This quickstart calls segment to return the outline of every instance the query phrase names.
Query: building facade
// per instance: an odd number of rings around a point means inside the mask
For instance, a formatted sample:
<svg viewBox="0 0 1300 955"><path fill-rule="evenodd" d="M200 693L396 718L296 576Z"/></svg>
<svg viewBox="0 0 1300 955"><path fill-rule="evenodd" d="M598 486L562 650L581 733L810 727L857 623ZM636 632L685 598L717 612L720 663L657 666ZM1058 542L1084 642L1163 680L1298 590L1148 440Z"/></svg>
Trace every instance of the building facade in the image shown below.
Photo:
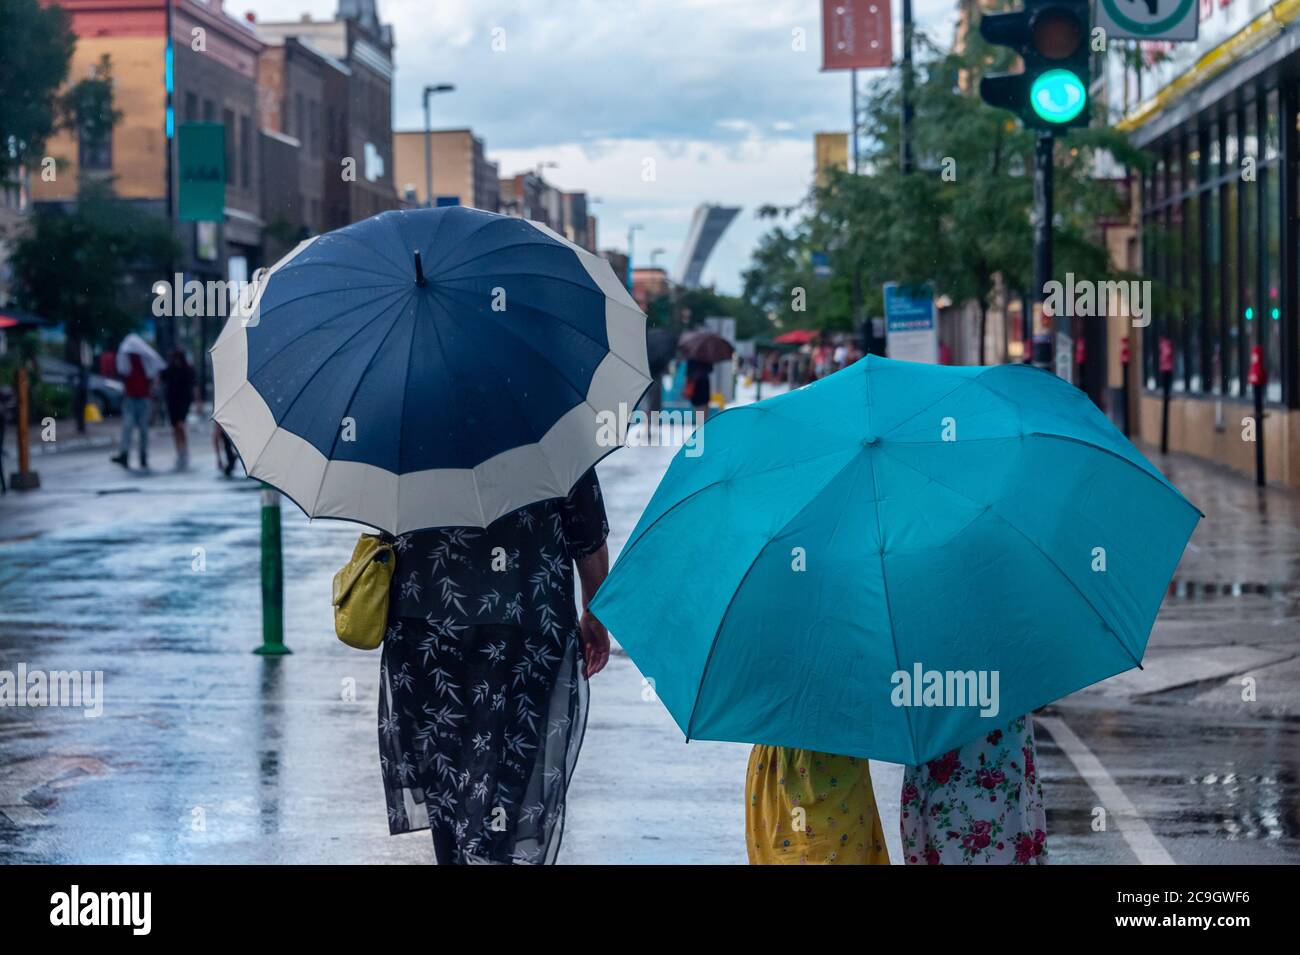
<svg viewBox="0 0 1300 955"><path fill-rule="evenodd" d="M423 130L398 131L393 134L394 180L399 198L412 205L423 206L428 202L427 185L430 171L433 179L433 205L463 205L496 213L500 208L498 164L487 159L483 140L468 129L432 130L429 135L430 163L426 169L426 138Z"/></svg>
<svg viewBox="0 0 1300 955"><path fill-rule="evenodd" d="M1169 389L1168 439L1170 448L1208 458L1245 472L1254 471L1256 444L1247 437L1254 425L1251 373L1253 359L1265 373L1266 411L1262 427L1267 478L1300 487L1300 394L1298 390L1297 284L1300 272L1297 244L1298 99L1300 91L1300 4L1292 0L1271 4L1258 0L1201 0L1200 40L1190 44L1144 45L1142 64L1121 64L1122 83L1111 90L1112 106L1133 140L1152 160L1140 183L1140 242L1135 256L1142 274L1154 284L1156 307L1151 325L1133 332L1134 372L1141 391L1133 398L1134 428L1147 442L1158 443L1162 434L1164 390Z"/></svg>

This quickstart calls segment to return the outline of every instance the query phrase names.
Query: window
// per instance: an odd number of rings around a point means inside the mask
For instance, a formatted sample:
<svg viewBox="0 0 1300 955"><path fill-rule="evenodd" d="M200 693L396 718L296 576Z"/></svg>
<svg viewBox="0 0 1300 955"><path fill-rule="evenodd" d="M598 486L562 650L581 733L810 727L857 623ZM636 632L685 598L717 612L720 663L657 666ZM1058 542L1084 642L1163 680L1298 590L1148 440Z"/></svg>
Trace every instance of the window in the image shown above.
<svg viewBox="0 0 1300 955"><path fill-rule="evenodd" d="M185 108L184 117L186 121L195 121L199 119L198 96L192 92L185 93Z"/></svg>
<svg viewBox="0 0 1300 955"><path fill-rule="evenodd" d="M215 106L213 101L205 99L203 102L203 121L207 122L211 122L215 121Z"/></svg>
<svg viewBox="0 0 1300 955"><path fill-rule="evenodd" d="M246 190L251 188L251 160L254 147L251 120L247 114L241 114L239 119L240 135L240 184Z"/></svg>
<svg viewBox="0 0 1300 955"><path fill-rule="evenodd" d="M226 109L222 114L225 131L225 158L227 187L234 185L237 168L237 150L235 120L233 111Z"/></svg>
<svg viewBox="0 0 1300 955"><path fill-rule="evenodd" d="M306 120L304 104L304 96L300 93L296 93L294 99L294 104L296 124L294 134L301 144L306 145Z"/></svg>
<svg viewBox="0 0 1300 955"><path fill-rule="evenodd" d="M78 155L81 168L88 171L110 171L112 167L112 130L102 132L97 135L93 134L83 125L78 131Z"/></svg>

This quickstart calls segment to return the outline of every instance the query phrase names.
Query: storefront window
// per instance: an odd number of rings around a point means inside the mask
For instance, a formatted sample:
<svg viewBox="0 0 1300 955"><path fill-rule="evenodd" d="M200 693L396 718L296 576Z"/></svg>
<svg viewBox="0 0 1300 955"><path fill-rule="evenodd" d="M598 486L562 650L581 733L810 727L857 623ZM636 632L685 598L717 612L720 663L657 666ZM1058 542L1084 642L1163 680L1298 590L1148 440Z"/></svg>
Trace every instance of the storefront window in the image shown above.
<svg viewBox="0 0 1300 955"><path fill-rule="evenodd" d="M1280 120L1278 91L1274 89L1268 93L1266 100L1266 108L1264 130L1264 160L1276 159L1280 153Z"/></svg>
<svg viewBox="0 0 1300 955"><path fill-rule="evenodd" d="M1207 311L1204 324L1205 344L1210 394L1222 394L1223 372L1222 300L1221 295L1222 241L1220 191L1216 188L1202 192L1206 222L1205 241L1205 269Z"/></svg>
<svg viewBox="0 0 1300 955"><path fill-rule="evenodd" d="M1264 168L1262 180L1265 233L1265 269L1266 281L1261 315L1268 372L1266 395L1269 401L1282 401L1281 322L1281 200L1279 186L1279 164L1274 162Z"/></svg>
<svg viewBox="0 0 1300 955"><path fill-rule="evenodd" d="M1207 181L1212 181L1220 175L1221 158L1221 143L1218 122L1210 124L1208 136L1208 160Z"/></svg>
<svg viewBox="0 0 1300 955"><path fill-rule="evenodd" d="M1173 375L1173 389L1180 392L1185 390L1186 375L1184 329L1185 293L1183 283L1183 246L1182 237L1183 219L1181 202L1175 202L1168 207L1168 215L1165 269L1163 278L1171 294L1168 299L1168 334L1174 344L1175 365Z"/></svg>
<svg viewBox="0 0 1300 955"><path fill-rule="evenodd" d="M1158 332L1162 321L1157 313L1143 330L1143 375L1147 389L1155 389L1157 385L1156 371L1157 367ZM1158 238L1155 231L1158 227L1158 218L1149 214L1143 217L1142 226L1142 274L1147 278L1154 281L1157 277L1154 267L1156 259L1154 251Z"/></svg>
<svg viewBox="0 0 1300 955"><path fill-rule="evenodd" d="M1201 279L1202 267L1200 233L1200 214L1201 198L1197 193L1190 193L1184 202L1184 211L1186 220L1184 232L1184 248L1186 303L1185 313L1187 317L1185 337L1187 355L1186 360L1188 387L1191 392L1198 393L1203 389L1202 360L1202 326L1204 319L1201 295Z"/></svg>
<svg viewBox="0 0 1300 955"><path fill-rule="evenodd" d="M1230 178L1219 187L1224 199L1223 249L1224 267L1222 318L1224 323L1223 336L1223 354L1226 382L1226 393L1231 396L1241 395L1240 358L1241 354L1240 343L1241 338L1239 290L1240 286L1240 222L1238 198L1238 180Z"/></svg>

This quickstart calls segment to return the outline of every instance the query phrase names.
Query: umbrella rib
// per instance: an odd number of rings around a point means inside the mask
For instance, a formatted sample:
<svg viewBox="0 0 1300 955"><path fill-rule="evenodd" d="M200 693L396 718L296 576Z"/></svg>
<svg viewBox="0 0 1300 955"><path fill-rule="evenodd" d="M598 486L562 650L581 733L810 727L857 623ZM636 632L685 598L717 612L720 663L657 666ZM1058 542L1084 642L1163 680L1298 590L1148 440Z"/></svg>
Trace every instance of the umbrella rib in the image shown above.
<svg viewBox="0 0 1300 955"><path fill-rule="evenodd" d="M763 554L780 535L790 523L796 519L806 511L823 491L833 483L851 466L860 459L860 453L852 457L840 467L818 488L816 492L809 496L808 501L796 512L785 521L778 530L776 535L769 539L762 545L749 565L741 579L736 586L725 610L715 630L714 637L710 645L709 652L706 658L705 665L701 673L700 683L688 722L686 730L686 735L688 742L690 738L690 733L699 699L702 694L704 682L705 682L711 661L720 636L735 600L756 563ZM843 518L842 513L836 523L836 530L838 530L839 525ZM709 485L705 488L701 488L700 491L706 490ZM689 498L683 498L683 502ZM724 482L713 482L715 484ZM765 472L755 472L758 473L767 473ZM660 519L656 519L656 523ZM915 751L915 744L913 747Z"/></svg>
<svg viewBox="0 0 1300 955"><path fill-rule="evenodd" d="M402 447L404 432L404 418L410 378L414 340L419 323L417 319L411 323L412 327L406 355L407 363L406 372L404 376L401 400L401 410L398 416L397 471L397 490L392 533L397 534L400 524L401 509L400 508L403 467Z"/></svg>
<svg viewBox="0 0 1300 955"><path fill-rule="evenodd" d="M541 240L523 241L508 243L493 247L454 264L442 277L453 274L462 267L485 257L496 254L505 249L534 246L549 248L553 248L557 251L572 256L572 251L560 246L552 244L548 237L541 233ZM489 223L466 236L462 243L484 228L495 223Z"/></svg>
<svg viewBox="0 0 1300 955"><path fill-rule="evenodd" d="M335 295L345 292L387 288L389 292L382 293L378 298L404 291L403 287L394 288L391 283L386 284L367 286L356 286L343 289L334 288L324 289L319 289L301 296L273 303L269 309L261 310L259 305L259 317L266 317L281 307L301 302L307 299L321 295Z"/></svg>
<svg viewBox="0 0 1300 955"><path fill-rule="evenodd" d="M390 326L372 353L357 380L343 408L345 417L376 357L382 350L388 338L399 323L403 310L399 308ZM316 510L329 467L333 460L332 456L337 446L342 431L341 427L335 429L334 437L331 443L329 453L325 455L326 464L322 471L322 476L315 496L312 503L312 513ZM400 488L400 473L398 479Z"/></svg>
<svg viewBox="0 0 1300 955"><path fill-rule="evenodd" d="M349 234L344 229L329 234L330 238L352 243L359 246L367 252L375 256L381 261L394 267L395 271L389 274L390 278L401 280L407 276L399 264L388 258L377 253L374 247ZM384 275L385 273L376 270L376 274Z"/></svg>
<svg viewBox="0 0 1300 955"><path fill-rule="evenodd" d="M454 247L463 247L466 243L480 232L497 223L498 219L489 219L457 240ZM443 253L437 260L430 263L430 274L440 268L445 261L452 246L450 244L443 246ZM442 223L448 217L444 215L438 225L437 229L431 238L429 248L432 250L442 227ZM501 217L507 219L513 217ZM490 250L487 254L494 250Z"/></svg>
<svg viewBox="0 0 1300 955"><path fill-rule="evenodd" d="M885 600L885 612L895 656L895 673L901 669L901 659L893 617L884 558L885 533L881 517L879 484L875 466L875 450L881 446L877 443L866 450L872 477L873 491L873 502L876 518L876 527L880 540L879 559L882 589ZM912 758L917 758L918 750L909 707L904 707L905 722L908 730ZM874 406L869 368L864 376L867 395L867 404L869 417ZM944 399L940 398L935 404Z"/></svg>
<svg viewBox="0 0 1300 955"><path fill-rule="evenodd" d="M438 354L448 379L454 386L455 382L451 364L447 361L447 357L438 328L438 323L434 314L428 296L422 296L420 300L421 308L429 311L429 325L433 330L435 338L438 344ZM481 526L486 527L488 523L486 519L478 484L477 471L473 468L468 468L474 485L476 500L479 506Z"/></svg>
<svg viewBox="0 0 1300 955"><path fill-rule="evenodd" d="M885 602L885 613L895 657L895 672L901 670L901 659L893 617L884 555L884 530L880 510L880 495L874 460L874 450L867 448L867 455L871 471L874 494L874 505L877 531L880 536L881 548L878 555L881 576L882 590ZM916 742L914 727L910 715L910 707L904 707L904 716L908 731L912 757L917 758L918 748Z"/></svg>
<svg viewBox="0 0 1300 955"><path fill-rule="evenodd" d="M292 410L303 391L315 378L328 362L352 341L358 335L381 317L382 313L371 319L350 335L333 351L322 362L306 381L285 410L285 415ZM211 417L216 418L219 412L225 408L242 387L249 387L265 404L265 399L249 377L246 369L244 380L241 386L234 392L221 409L214 409ZM256 457L251 462L245 461L246 471L250 477L271 441L269 437L266 443L258 452ZM275 430L280 430L280 424L277 420ZM240 451L241 460L244 456ZM271 437L275 436L273 431Z"/></svg>
<svg viewBox="0 0 1300 955"><path fill-rule="evenodd" d="M1023 537L1035 550L1039 552L1065 581L1079 594L1129 655L1140 668L1141 663L1119 637L1118 630L1063 570L1056 561L1019 527L1008 518L991 505L979 502L935 477L916 468L909 463L891 454L891 459L976 506L985 509Z"/></svg>
<svg viewBox="0 0 1300 955"><path fill-rule="evenodd" d="M559 371L546 354L538 350L537 346L521 336L507 324L491 316L490 320L494 326L508 333L530 351L537 355L546 365L554 369L558 375ZM586 393L590 388L590 381L585 389L581 389L565 376L559 373L560 378L566 383L579 398L585 397ZM604 349L606 354L613 354L618 357L609 347L607 343L603 344L588 336L579 329L574 329L582 334L595 344ZM440 288L439 291L454 298L458 294L455 290ZM527 306L531 311L538 311L538 314L545 314L531 307ZM495 315L500 313L491 313Z"/></svg>
<svg viewBox="0 0 1300 955"><path fill-rule="evenodd" d="M639 534L633 531L634 537L630 537L618 558L619 563L653 530L656 525L674 511L706 490L726 482L727 477L706 484L670 505L664 512L657 517ZM778 469L791 467L790 463L781 463L762 470L743 475L743 478L755 477ZM841 448L804 459L801 464L839 453L844 453L845 449ZM738 411L750 406L739 406L728 410Z"/></svg>
<svg viewBox="0 0 1300 955"><path fill-rule="evenodd" d="M492 357L490 349L483 349L482 356L496 373L498 378L502 383L501 390L505 393L521 419L527 422L529 417L521 406L515 394L506 384L508 377L495 362ZM548 455L542 450L542 456L545 461L553 479L553 483L558 487L561 483L553 463ZM532 443L540 448L542 439L546 432L536 437ZM565 383L585 400L585 398L566 378ZM562 493L566 495L571 488L566 490ZM552 422L551 426L548 426L547 431L555 424ZM542 353L536 352L540 358ZM452 316L451 321L457 321ZM554 368L548 361L548 366ZM449 311L449 317L453 314Z"/></svg>
<svg viewBox="0 0 1300 955"><path fill-rule="evenodd" d="M1068 436L1050 432L1032 431L1025 436L1030 436L1063 441L1079 445L1115 458L1157 483L1165 490L1173 490L1177 495L1178 499L1196 511L1201 518L1205 517L1204 512L1186 498L1178 488L1135 462L1113 451L1090 442Z"/></svg>
<svg viewBox="0 0 1300 955"><path fill-rule="evenodd" d="M880 437L890 434L917 417L933 408L956 392L978 380L978 375L966 380L941 396L895 424L886 431L881 433ZM868 392L871 386L868 382ZM870 375L867 376L869 382Z"/></svg>

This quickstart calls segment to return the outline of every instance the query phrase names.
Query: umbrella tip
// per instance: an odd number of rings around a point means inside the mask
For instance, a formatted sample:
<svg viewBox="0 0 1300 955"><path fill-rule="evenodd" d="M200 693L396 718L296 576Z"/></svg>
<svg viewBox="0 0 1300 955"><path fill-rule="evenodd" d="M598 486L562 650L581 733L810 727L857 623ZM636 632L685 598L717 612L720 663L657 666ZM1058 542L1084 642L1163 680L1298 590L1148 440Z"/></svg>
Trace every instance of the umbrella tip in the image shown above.
<svg viewBox="0 0 1300 955"><path fill-rule="evenodd" d="M414 264L416 279L416 285L420 287L424 287L428 284L423 271L420 251L416 250L414 253Z"/></svg>

